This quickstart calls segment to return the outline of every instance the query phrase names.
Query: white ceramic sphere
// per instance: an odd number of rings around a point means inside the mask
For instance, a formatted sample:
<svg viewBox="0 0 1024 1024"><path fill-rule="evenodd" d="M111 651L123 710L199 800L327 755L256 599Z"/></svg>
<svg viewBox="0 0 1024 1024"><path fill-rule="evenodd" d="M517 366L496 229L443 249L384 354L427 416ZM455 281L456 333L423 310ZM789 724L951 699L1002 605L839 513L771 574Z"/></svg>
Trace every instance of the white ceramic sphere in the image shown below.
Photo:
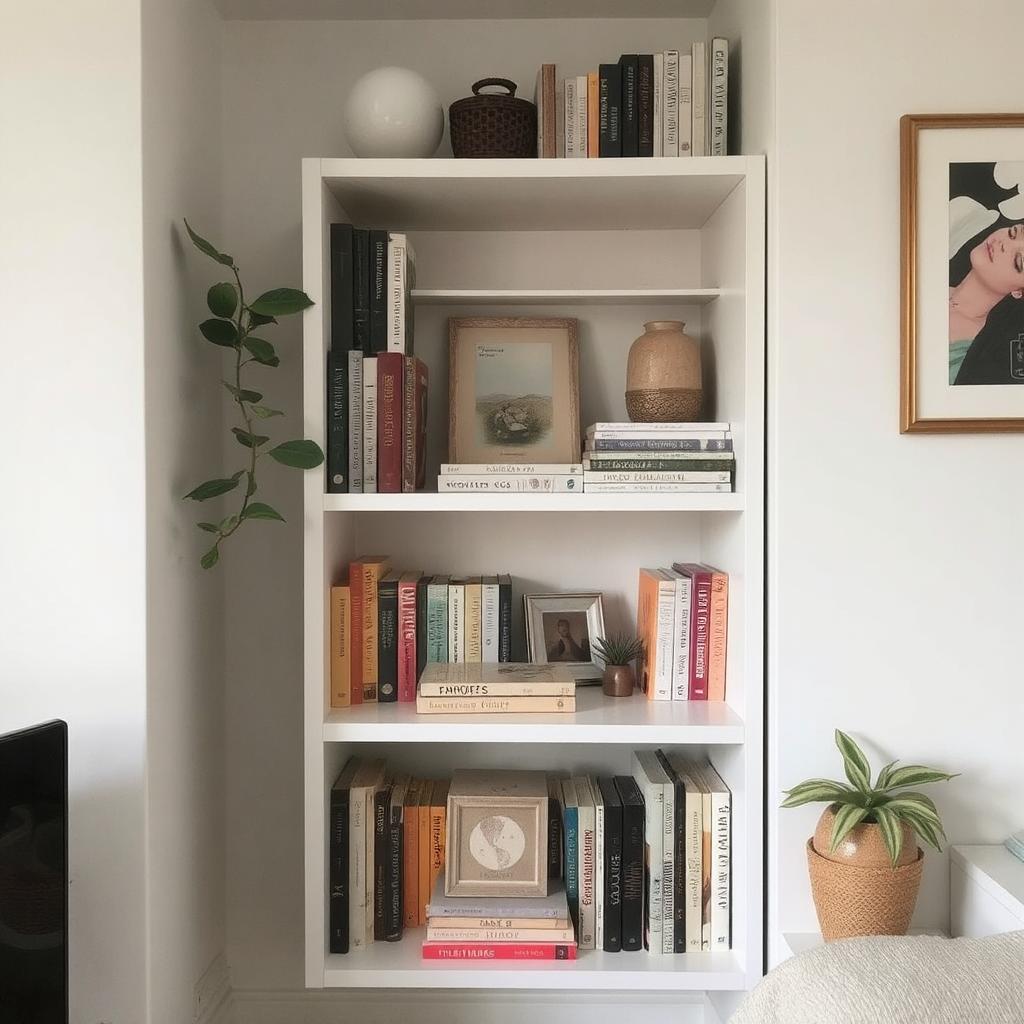
<svg viewBox="0 0 1024 1024"><path fill-rule="evenodd" d="M444 131L444 112L436 93L428 81L414 70L386 65L361 76L351 89L345 107L345 133L351 148L358 157L411 158L430 157L436 152Z"/></svg>

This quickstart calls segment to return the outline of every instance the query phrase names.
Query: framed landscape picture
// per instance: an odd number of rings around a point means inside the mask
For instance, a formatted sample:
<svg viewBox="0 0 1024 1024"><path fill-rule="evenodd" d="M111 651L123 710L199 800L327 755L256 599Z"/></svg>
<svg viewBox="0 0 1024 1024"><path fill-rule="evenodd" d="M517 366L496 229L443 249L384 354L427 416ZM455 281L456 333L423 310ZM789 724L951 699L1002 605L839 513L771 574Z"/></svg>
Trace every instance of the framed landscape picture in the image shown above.
<svg viewBox="0 0 1024 1024"><path fill-rule="evenodd" d="M580 459L580 423L577 321L569 318L451 318L449 320L449 461L456 463L578 463Z"/></svg>
<svg viewBox="0 0 1024 1024"><path fill-rule="evenodd" d="M901 373L901 432L991 432L1024 430L1024 114L1012 115L906 115L901 122L902 303Z"/></svg>

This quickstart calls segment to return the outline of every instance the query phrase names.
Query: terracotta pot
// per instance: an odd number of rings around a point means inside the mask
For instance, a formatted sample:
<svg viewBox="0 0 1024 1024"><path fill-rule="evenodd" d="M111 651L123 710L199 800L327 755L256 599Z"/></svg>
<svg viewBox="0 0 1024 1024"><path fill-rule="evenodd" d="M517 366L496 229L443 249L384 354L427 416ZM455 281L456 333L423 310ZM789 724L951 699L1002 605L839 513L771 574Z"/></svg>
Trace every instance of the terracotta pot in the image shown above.
<svg viewBox="0 0 1024 1024"><path fill-rule="evenodd" d="M680 321L652 321L644 324L645 332L633 342L628 355L625 398L628 415L633 422L678 422L700 420L703 408L703 393L700 348L698 342L684 333L684 323Z"/></svg>
<svg viewBox="0 0 1024 1024"><path fill-rule="evenodd" d="M826 941L859 936L905 934L910 924L919 889L923 865L923 852L917 847L912 831L904 825L904 843L897 866L893 868L878 825L870 824L856 826L833 854L828 848L835 811L830 807L822 814L813 838L807 842L807 855L813 897L823 937Z"/></svg>
<svg viewBox="0 0 1024 1024"><path fill-rule="evenodd" d="M632 695L635 683L634 671L631 665L607 665L604 670L602 680L602 686L604 694L611 697L627 697Z"/></svg>

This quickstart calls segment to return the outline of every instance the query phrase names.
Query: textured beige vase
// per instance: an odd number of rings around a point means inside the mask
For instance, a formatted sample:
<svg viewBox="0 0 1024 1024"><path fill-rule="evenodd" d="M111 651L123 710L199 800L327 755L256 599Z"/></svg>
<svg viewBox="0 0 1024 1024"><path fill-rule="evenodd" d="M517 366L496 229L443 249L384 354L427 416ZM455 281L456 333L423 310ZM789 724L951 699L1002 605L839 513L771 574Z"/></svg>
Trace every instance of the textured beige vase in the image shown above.
<svg viewBox="0 0 1024 1024"><path fill-rule="evenodd" d="M645 332L633 342L628 355L626 382L626 407L630 419L635 422L679 422L700 420L703 408L703 396L701 362L699 343L684 333L684 323L680 321L652 321L644 324Z"/></svg>

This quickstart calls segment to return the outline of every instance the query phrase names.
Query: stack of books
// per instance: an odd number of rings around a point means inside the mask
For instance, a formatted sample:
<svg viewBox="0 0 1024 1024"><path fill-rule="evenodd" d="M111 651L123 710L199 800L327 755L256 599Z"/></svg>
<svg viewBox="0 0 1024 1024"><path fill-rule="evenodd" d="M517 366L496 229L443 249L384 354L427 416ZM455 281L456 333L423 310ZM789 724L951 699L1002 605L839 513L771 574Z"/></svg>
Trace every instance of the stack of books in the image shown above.
<svg viewBox="0 0 1024 1024"><path fill-rule="evenodd" d="M435 960L483 961L506 960L524 961L575 960L577 946L564 888L560 884L550 887L546 897L511 897L499 898L449 897L444 895L444 878L440 877L426 910L427 935L422 947L423 959Z"/></svg>
<svg viewBox="0 0 1024 1024"><path fill-rule="evenodd" d="M583 491L590 493L642 492L649 493L715 493L732 491L735 472L735 458L729 422L707 423L660 423L598 422L589 427L586 432L583 458Z"/></svg>
<svg viewBox="0 0 1024 1024"><path fill-rule="evenodd" d="M417 682L428 664L510 662L512 642L512 584L510 575L459 577L447 574L428 575L418 570L393 570L389 556L369 555L356 559L348 567L345 582L330 587L331 707L340 708L371 702L415 702Z"/></svg>
<svg viewBox="0 0 1024 1024"><path fill-rule="evenodd" d="M535 100L538 112L538 156L543 158L725 156L728 151L727 133L729 40L717 36L711 43L695 42L689 50L670 49L658 53L621 55L616 63L601 64L589 73L559 78L555 64L544 64L538 72Z"/></svg>
<svg viewBox="0 0 1024 1024"><path fill-rule="evenodd" d="M527 663L486 664L479 663L427 664L421 678L416 702L418 714L433 714L572 713L576 710L576 690L575 677L565 665Z"/></svg>
<svg viewBox="0 0 1024 1024"><path fill-rule="evenodd" d="M524 464L504 463L500 464L442 464L438 480L438 492L491 493L583 493L583 467L580 463L560 464Z"/></svg>
<svg viewBox="0 0 1024 1024"><path fill-rule="evenodd" d="M676 562L671 568L641 568L639 575L637 614L637 633L645 645L637 666L640 685L649 700L706 700L721 701L725 700L728 635L729 578L727 573L705 564Z"/></svg>
<svg viewBox="0 0 1024 1024"><path fill-rule="evenodd" d="M413 355L413 314L410 297L415 275L415 256L406 234L353 228L351 224L335 223L330 225L331 312L326 394L327 484L328 493L395 493L423 488L425 480L425 423L428 377L426 365Z"/></svg>

